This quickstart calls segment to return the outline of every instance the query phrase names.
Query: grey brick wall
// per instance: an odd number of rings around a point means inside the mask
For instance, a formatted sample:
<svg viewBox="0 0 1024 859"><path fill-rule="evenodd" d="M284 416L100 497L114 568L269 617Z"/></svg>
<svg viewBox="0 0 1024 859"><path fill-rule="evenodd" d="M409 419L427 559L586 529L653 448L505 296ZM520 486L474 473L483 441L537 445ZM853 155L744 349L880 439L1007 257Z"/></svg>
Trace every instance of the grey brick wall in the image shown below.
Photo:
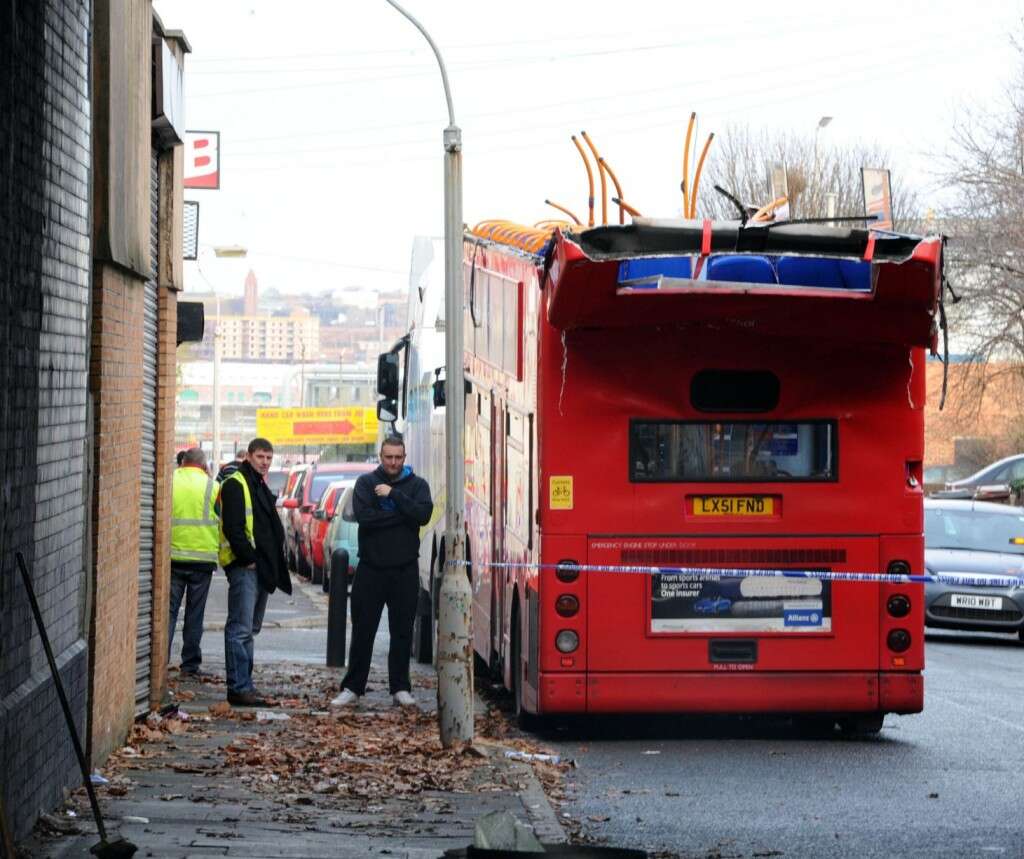
<svg viewBox="0 0 1024 859"><path fill-rule="evenodd" d="M89 190L90 138L89 68L91 0L8 0L0 4L0 473L0 774L5 808L16 837L24 837L41 811L51 810L80 779L65 722L14 559L16 550L25 555L79 731L85 728L87 677L84 612L87 589L87 560L84 556L86 415L90 265Z"/></svg>

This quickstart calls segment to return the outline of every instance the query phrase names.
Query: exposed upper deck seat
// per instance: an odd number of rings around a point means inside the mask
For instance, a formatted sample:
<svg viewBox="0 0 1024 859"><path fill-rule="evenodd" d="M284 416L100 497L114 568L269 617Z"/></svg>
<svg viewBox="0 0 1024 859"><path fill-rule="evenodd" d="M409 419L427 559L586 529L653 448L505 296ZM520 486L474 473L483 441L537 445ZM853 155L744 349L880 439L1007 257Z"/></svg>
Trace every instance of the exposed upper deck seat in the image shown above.
<svg viewBox="0 0 1024 859"><path fill-rule="evenodd" d="M707 264L707 280L760 284L774 284L778 283L775 267L769 257L752 255L732 255L725 254L710 257Z"/></svg>
<svg viewBox="0 0 1024 859"><path fill-rule="evenodd" d="M871 291L871 263L853 260L806 257L783 257L777 258L776 268L779 284L786 285Z"/></svg>

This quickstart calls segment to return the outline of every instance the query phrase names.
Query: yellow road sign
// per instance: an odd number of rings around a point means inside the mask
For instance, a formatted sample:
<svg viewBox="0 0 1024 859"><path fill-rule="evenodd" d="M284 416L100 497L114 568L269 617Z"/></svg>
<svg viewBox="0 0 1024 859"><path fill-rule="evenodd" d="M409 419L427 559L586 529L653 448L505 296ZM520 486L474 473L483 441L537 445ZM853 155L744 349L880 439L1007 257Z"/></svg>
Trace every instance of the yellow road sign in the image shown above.
<svg viewBox="0 0 1024 859"><path fill-rule="evenodd" d="M331 407L327 408L273 408L257 409L257 435L277 445L373 444L377 441L378 425L375 409L364 407Z"/></svg>

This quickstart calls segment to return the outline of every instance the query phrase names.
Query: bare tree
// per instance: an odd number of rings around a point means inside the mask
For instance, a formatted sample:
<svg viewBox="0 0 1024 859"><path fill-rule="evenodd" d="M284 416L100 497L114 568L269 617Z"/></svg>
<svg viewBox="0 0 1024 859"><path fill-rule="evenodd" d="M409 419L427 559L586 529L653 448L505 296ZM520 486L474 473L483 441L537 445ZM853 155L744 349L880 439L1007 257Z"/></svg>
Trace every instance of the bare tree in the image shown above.
<svg viewBox="0 0 1024 859"><path fill-rule="evenodd" d="M949 150L940 161L940 185L951 197L941 214L948 236L947 273L962 301L947 308L956 351L963 353L967 363L954 403L961 410L977 412L988 388L998 381L1003 395L1015 397L1019 406L1024 406L1024 62L995 109L963 109L955 122Z"/></svg>
<svg viewBox="0 0 1024 859"><path fill-rule="evenodd" d="M727 190L745 204L760 206L771 202L768 176L772 164L781 163L786 169L792 217L827 217L829 195L835 194L835 214L853 216L864 214L861 167L890 167L890 157L884 149L873 145L827 146L813 136L771 133L737 125L716 136L700 186L699 213L715 218L734 219L738 214L734 205L712 188L716 184ZM895 228L904 230L917 219L917 194L894 177L892 197Z"/></svg>

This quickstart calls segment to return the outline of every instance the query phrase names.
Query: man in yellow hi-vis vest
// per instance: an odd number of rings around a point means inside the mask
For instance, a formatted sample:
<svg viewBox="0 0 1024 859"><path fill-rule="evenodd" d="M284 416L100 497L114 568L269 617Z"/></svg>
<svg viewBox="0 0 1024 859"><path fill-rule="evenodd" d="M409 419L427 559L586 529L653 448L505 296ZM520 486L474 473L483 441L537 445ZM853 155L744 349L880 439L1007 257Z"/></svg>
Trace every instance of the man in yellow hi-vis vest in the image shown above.
<svg viewBox="0 0 1024 859"><path fill-rule="evenodd" d="M172 498L170 610L168 634L168 662L170 657L176 623L183 596L186 601L182 638L181 674L194 676L200 673L202 655L200 647L205 609L212 575L217 565L219 545L220 523L215 507L220 486L208 475L205 453L197 447L184 452L180 467L174 471Z"/></svg>
<svg viewBox="0 0 1024 859"><path fill-rule="evenodd" d="M291 594L291 581L285 562L283 529L275 505L276 497L267 486L265 478L273 459L273 447L267 439L255 438L249 443L245 461L221 483L221 538L219 559L228 580L228 616L224 631L227 699L233 706L265 706L269 704L258 693L252 679L255 635L260 631L269 594L279 588L286 593Z"/></svg>

